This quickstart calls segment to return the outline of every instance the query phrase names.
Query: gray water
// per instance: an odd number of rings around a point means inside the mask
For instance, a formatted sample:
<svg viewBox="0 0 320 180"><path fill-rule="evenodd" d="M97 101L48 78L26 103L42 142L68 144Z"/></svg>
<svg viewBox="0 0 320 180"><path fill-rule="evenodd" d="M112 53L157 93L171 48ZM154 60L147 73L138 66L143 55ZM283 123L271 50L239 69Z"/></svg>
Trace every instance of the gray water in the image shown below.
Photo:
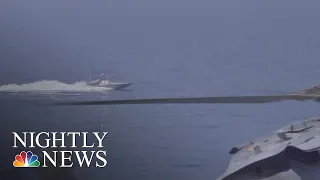
<svg viewBox="0 0 320 180"><path fill-rule="evenodd" d="M98 0L86 1L35 1L1 1L0 6L0 70L1 140L5 160L0 167L5 168L11 167L16 152L12 151L12 131L107 131L108 165L102 169L77 169L76 174L79 179L137 179L141 180L156 179L214 179L224 172L230 158L228 152L232 146L269 133L291 122L318 115L319 104L312 102L282 102L258 105L138 105L67 107L49 107L34 105L34 102L53 102L59 100L143 98L155 97L274 94L299 91L319 83L320 51L320 26L318 22L320 14L318 1L210 1L203 0L195 1L169 0L155 1L102 1ZM89 79L88 69L95 75L104 71L111 79L135 83L126 91L91 92L83 89L82 82ZM59 91L53 93L47 90ZM17 92L7 93L13 90Z"/></svg>

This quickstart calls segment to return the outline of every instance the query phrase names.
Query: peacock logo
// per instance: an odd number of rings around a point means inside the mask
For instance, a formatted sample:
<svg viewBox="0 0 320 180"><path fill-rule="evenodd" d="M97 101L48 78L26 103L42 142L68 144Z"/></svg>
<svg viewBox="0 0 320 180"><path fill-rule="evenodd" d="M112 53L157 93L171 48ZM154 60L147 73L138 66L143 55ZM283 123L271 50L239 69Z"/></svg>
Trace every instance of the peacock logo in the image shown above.
<svg viewBox="0 0 320 180"><path fill-rule="evenodd" d="M23 150L20 154L15 156L15 161L13 162L13 166L16 167L38 167L40 166L40 162L38 160L38 156L36 155L32 155L34 154L30 151L27 152L27 153L24 151Z"/></svg>

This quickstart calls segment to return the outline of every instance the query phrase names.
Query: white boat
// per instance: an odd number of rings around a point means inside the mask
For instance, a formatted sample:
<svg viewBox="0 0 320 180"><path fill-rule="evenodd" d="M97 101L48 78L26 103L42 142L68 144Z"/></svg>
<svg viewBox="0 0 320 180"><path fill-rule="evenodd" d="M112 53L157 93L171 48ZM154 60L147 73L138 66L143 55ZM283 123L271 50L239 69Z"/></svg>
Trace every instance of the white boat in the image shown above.
<svg viewBox="0 0 320 180"><path fill-rule="evenodd" d="M88 81L88 85L93 86L100 87L104 87L114 89L123 89L133 84L134 83L120 82L115 82L108 80L110 79L106 80L105 81L105 77L104 74L101 74L98 79L90 81L89 83Z"/></svg>

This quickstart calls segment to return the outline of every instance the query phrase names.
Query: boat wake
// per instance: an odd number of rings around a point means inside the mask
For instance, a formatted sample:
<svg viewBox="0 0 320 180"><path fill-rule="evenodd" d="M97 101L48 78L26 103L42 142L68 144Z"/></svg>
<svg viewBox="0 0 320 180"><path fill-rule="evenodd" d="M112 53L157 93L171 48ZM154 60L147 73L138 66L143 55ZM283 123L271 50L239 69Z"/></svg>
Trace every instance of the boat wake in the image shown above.
<svg viewBox="0 0 320 180"><path fill-rule="evenodd" d="M12 93L20 92L24 92L43 93L47 93L68 92L103 92L111 90L110 88L102 87L94 87L87 85L86 81L81 81L70 84L68 84L54 80L40 80L42 81L31 82L33 83L19 84L13 84L1 85L0 88L0 92L14 92Z"/></svg>

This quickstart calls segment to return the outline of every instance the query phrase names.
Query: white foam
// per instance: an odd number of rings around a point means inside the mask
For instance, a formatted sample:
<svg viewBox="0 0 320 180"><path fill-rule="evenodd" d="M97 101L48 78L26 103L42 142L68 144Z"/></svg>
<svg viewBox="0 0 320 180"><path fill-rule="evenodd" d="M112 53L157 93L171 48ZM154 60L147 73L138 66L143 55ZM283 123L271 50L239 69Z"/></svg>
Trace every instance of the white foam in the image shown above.
<svg viewBox="0 0 320 180"><path fill-rule="evenodd" d="M55 80L40 80L42 81L31 82L33 83L19 84L21 85L15 84L9 84L0 86L0 92L51 92L86 92L99 91L103 91L110 90L109 88L101 87L94 87L90 86L84 81L77 82L70 84L63 83Z"/></svg>

